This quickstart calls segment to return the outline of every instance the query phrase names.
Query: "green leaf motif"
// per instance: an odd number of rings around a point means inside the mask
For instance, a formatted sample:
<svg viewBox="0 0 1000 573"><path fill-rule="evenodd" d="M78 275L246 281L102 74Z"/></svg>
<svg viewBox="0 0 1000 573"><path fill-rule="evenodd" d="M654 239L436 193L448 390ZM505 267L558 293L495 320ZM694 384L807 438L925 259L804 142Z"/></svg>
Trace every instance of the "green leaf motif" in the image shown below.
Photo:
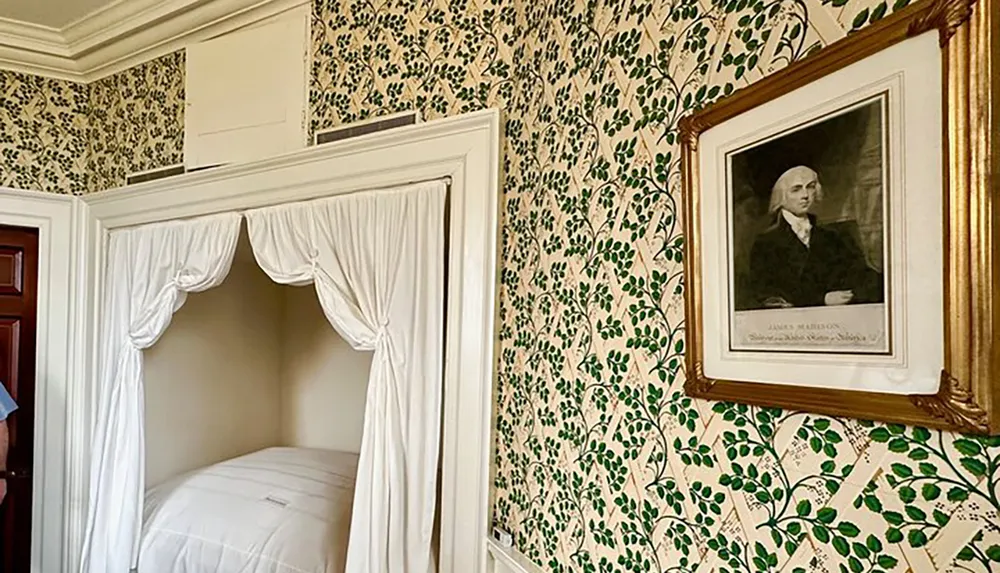
<svg viewBox="0 0 1000 573"><path fill-rule="evenodd" d="M959 452L965 456L977 456L982 453L982 449L980 445L974 441L962 438L963 439L956 439L953 445Z"/></svg>
<svg viewBox="0 0 1000 573"><path fill-rule="evenodd" d="M987 472L987 466L981 461L977 459L969 457L960 459L960 464L967 470L975 476L980 478L985 476Z"/></svg>
<svg viewBox="0 0 1000 573"><path fill-rule="evenodd" d="M965 546L956 556L956 560L967 562L973 560L976 556L976 552L969 546Z"/></svg>
<svg viewBox="0 0 1000 573"><path fill-rule="evenodd" d="M928 538L922 530L916 529L911 529L907 535L907 539L911 547L918 548L925 546L928 542Z"/></svg>
<svg viewBox="0 0 1000 573"><path fill-rule="evenodd" d="M881 513L883 509L882 503L876 496L872 495L865 495L864 498L864 504L873 512L877 513Z"/></svg>
<svg viewBox="0 0 1000 573"><path fill-rule="evenodd" d="M845 536L851 538L857 537L860 533L860 529L854 524L850 522L844 521L839 524L837 528L840 533Z"/></svg>
<svg viewBox="0 0 1000 573"><path fill-rule="evenodd" d="M911 503L916 500L917 496L916 491L912 488L908 486L902 486L898 491L898 493L900 500L907 504Z"/></svg>
<svg viewBox="0 0 1000 573"><path fill-rule="evenodd" d="M921 490L921 494L924 500L929 501L933 501L939 498L941 493L941 489L936 485L932 483L927 483L922 486Z"/></svg>
<svg viewBox="0 0 1000 573"><path fill-rule="evenodd" d="M807 499L803 499L797 504L796 508L796 512L798 516L803 517L808 515L811 511L811 502Z"/></svg>
<svg viewBox="0 0 1000 573"><path fill-rule="evenodd" d="M956 486L948 490L947 496L947 500L954 502L966 501L969 497L969 491L962 487Z"/></svg>
<svg viewBox="0 0 1000 573"><path fill-rule="evenodd" d="M878 553L882 551L883 545L879 539L874 535L869 535L866 540L866 545L869 550L874 553Z"/></svg>
<svg viewBox="0 0 1000 573"><path fill-rule="evenodd" d="M903 515L898 512L892 511L886 511L882 514L885 521L891 525L898 526L902 525L904 521Z"/></svg>
<svg viewBox="0 0 1000 573"><path fill-rule="evenodd" d="M841 555L845 557L850 554L850 546L848 541L844 538L840 536L834 536L832 540L832 544L835 550Z"/></svg>
<svg viewBox="0 0 1000 573"><path fill-rule="evenodd" d="M895 438L890 441L888 445L889 450L895 453L901 453L906 452L909 448L909 442L902 438Z"/></svg>
<svg viewBox="0 0 1000 573"><path fill-rule="evenodd" d="M836 518L837 512L834 508L826 507L819 509L816 516L817 520L824 524L831 524Z"/></svg>
<svg viewBox="0 0 1000 573"><path fill-rule="evenodd" d="M869 8L864 8L861 12L856 15L852 23L852 29L857 29L864 25L868 19L869 15Z"/></svg>
<svg viewBox="0 0 1000 573"><path fill-rule="evenodd" d="M889 555L880 555L877 560L878 565L882 568L887 570L895 568L899 561L896 558Z"/></svg>
<svg viewBox="0 0 1000 573"><path fill-rule="evenodd" d="M890 466L893 473L900 478L907 478L912 477L913 471L910 467L904 464L900 463L894 463Z"/></svg>
<svg viewBox="0 0 1000 573"><path fill-rule="evenodd" d="M878 5L872 12L869 19L869 23L873 23L883 18L886 13L888 8L887 3L883 1L883 2Z"/></svg>
<svg viewBox="0 0 1000 573"><path fill-rule="evenodd" d="M874 441L878 443L886 443L890 438L890 434L889 430L884 427L878 427L869 432L869 437Z"/></svg>
<svg viewBox="0 0 1000 573"><path fill-rule="evenodd" d="M903 542L904 536L901 530L895 527L887 528L886 535L886 540L890 543L898 543Z"/></svg>
<svg viewBox="0 0 1000 573"><path fill-rule="evenodd" d="M926 512L915 506L909 505L905 507L905 512L908 517L913 520L918 522L922 522L927 518Z"/></svg>

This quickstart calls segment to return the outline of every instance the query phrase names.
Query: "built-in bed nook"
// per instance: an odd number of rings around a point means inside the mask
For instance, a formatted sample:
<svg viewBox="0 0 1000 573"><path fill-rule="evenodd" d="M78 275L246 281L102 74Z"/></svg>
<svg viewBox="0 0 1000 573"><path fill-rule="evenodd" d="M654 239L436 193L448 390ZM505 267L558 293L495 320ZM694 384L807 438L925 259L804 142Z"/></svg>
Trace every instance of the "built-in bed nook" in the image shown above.
<svg viewBox="0 0 1000 573"><path fill-rule="evenodd" d="M89 201L95 220L93 239L102 255L95 260L96 385L87 518L83 534L82 572L197 573L360 573L473 571L484 568L487 529L497 204L496 114L481 112L299 152L255 165L232 166L97 195Z"/></svg>
<svg viewBox="0 0 1000 573"><path fill-rule="evenodd" d="M197 468L272 446L318 448L359 454L372 352L354 350L326 320L313 288L277 284L256 264L245 227L241 231L231 269L221 286L189 295L183 306L174 314L169 327L152 347L144 350L145 480L147 489Z"/></svg>
<svg viewBox="0 0 1000 573"><path fill-rule="evenodd" d="M326 320L314 288L276 284L257 264L244 225L229 272L220 286L189 295L155 345L143 351L145 463L145 492L139 571L243 571L251 557L258 555L262 571L345 571L357 464L361 446L368 382L373 352L353 349Z"/></svg>

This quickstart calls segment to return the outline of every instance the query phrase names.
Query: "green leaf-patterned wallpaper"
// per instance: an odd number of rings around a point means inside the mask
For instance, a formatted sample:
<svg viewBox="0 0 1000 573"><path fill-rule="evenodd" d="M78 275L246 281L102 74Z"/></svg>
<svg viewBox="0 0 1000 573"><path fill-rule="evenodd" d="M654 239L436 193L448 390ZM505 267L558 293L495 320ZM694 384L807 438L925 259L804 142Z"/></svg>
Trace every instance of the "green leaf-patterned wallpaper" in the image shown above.
<svg viewBox="0 0 1000 573"><path fill-rule="evenodd" d="M677 121L693 107L726 95L904 6L908 0L588 0L539 2L488 0L315 0L314 7L310 130L415 107L428 119L496 105L505 115L500 340L495 498L496 520L514 533L517 547L549 572L861 572L1000 571L1000 440L689 399L682 394L684 352ZM94 190L121 184L126 170L174 164L183 156L183 55L175 55L113 77L83 92L92 106L82 122L93 130L91 168L75 172L92 174ZM36 115L39 80L19 76L0 85L28 93L0 119L23 142L37 120L48 126L77 123ZM47 150L4 141L0 148L4 179L32 187L31 180L11 178ZM40 93L75 91L74 87L54 83Z"/></svg>
<svg viewBox="0 0 1000 573"><path fill-rule="evenodd" d="M183 162L184 116L184 52L176 52L89 84L52 79L0 70L0 186L78 195L124 185L128 173L176 164Z"/></svg>
<svg viewBox="0 0 1000 573"><path fill-rule="evenodd" d="M88 137L88 90L87 85L0 70L0 186L51 192L82 194L88 189L87 157Z"/></svg>
<svg viewBox="0 0 1000 573"><path fill-rule="evenodd" d="M183 163L185 53L180 51L159 58L89 84L89 119L91 134L88 166L90 177L90 192L125 185L126 177L130 173Z"/></svg>
<svg viewBox="0 0 1000 573"><path fill-rule="evenodd" d="M517 548L551 572L907 572L1000 570L1000 439L965 438L946 433L688 399L682 392L683 328L677 122L694 106L722 97L907 4L870 0L591 0L511 3L498 0L387 0L380 2L326 0L314 4L313 129L415 106L431 118L489 106L502 107L506 121L504 210L495 502L496 520L514 532Z"/></svg>

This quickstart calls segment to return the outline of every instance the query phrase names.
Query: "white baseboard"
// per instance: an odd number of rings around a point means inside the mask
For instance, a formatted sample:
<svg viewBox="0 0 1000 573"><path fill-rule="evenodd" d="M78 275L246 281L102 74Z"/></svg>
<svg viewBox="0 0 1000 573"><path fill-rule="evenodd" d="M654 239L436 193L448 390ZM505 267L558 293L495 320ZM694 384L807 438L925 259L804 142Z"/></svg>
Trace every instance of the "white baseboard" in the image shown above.
<svg viewBox="0 0 1000 573"><path fill-rule="evenodd" d="M508 548L500 545L491 538L487 538L487 550L490 557L487 569L487 573L544 573L544 571L525 556L513 547Z"/></svg>

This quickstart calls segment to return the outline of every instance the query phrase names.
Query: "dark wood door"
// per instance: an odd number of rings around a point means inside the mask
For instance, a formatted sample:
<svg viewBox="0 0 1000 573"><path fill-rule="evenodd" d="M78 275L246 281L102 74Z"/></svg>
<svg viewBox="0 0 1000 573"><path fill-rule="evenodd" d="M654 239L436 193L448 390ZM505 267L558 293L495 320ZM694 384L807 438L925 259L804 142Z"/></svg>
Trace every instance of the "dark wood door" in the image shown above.
<svg viewBox="0 0 1000 573"><path fill-rule="evenodd" d="M38 229L0 225L0 379L19 407L8 419L9 447L7 468L17 474L7 481L8 490L6 498L0 508L0 573L29 573L30 567L32 495L31 471L33 464L34 405L38 258Z"/></svg>

